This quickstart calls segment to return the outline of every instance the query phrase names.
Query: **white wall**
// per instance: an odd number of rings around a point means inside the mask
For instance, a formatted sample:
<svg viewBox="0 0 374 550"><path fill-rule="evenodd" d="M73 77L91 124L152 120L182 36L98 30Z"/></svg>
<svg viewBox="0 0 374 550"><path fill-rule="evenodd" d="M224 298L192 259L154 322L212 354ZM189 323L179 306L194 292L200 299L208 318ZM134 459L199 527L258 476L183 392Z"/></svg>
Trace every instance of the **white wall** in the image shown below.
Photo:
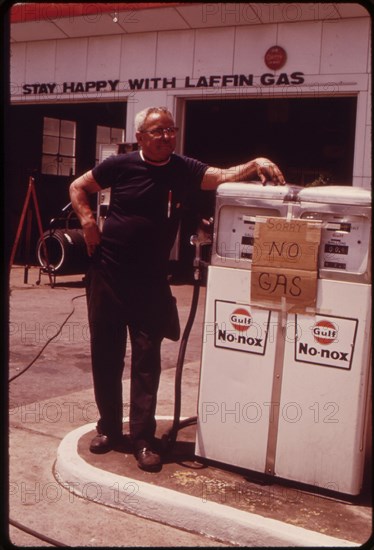
<svg viewBox="0 0 374 550"><path fill-rule="evenodd" d="M370 33L370 18L363 17L341 20L320 20L262 25L232 26L217 28L171 31L44 41L11 44L11 93L13 102L32 103L49 101L128 100L128 122L126 134L128 140L134 140L133 114L150 105L166 105L174 112L177 97L196 96L205 97L229 94L242 97L284 95L292 97L296 95L358 95L358 103L354 165L354 185L370 188L371 176ZM305 83L297 86L261 86L258 82L259 75L270 72L264 61L265 51L276 43L287 51L287 63L279 72L304 72ZM217 86L209 88L185 88L185 76L196 79L204 75L254 74L255 85L242 89ZM110 87L97 91L63 94L58 91L63 82L105 81L110 79L120 79L116 91L110 91ZM175 88L130 91L128 79L156 77L177 78ZM55 94L23 94L24 83L57 83Z"/></svg>

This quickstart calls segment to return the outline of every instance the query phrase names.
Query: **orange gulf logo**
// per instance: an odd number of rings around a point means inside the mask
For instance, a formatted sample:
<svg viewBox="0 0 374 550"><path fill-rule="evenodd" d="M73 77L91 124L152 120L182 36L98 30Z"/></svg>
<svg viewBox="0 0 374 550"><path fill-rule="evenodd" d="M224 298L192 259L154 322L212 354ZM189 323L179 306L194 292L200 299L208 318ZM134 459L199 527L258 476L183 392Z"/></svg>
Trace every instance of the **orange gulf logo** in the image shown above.
<svg viewBox="0 0 374 550"><path fill-rule="evenodd" d="M248 310L242 308L238 308L233 311L230 316L230 321L234 329L242 332L246 331L251 326L252 318Z"/></svg>
<svg viewBox="0 0 374 550"><path fill-rule="evenodd" d="M320 320L312 327L312 331L314 338L317 343L327 345L332 343L337 340L338 330L335 324L327 320Z"/></svg>

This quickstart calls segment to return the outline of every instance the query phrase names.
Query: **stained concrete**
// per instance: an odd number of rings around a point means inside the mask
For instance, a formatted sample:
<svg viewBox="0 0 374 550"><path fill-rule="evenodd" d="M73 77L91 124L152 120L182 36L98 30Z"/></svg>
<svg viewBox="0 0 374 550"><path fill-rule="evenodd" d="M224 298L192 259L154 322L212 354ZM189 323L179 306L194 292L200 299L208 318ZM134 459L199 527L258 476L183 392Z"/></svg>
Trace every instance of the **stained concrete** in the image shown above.
<svg viewBox="0 0 374 550"><path fill-rule="evenodd" d="M362 493L356 497L328 493L309 487L218 464L206 463L194 456L194 425L180 431L174 449L165 450L163 470L155 475L139 470L129 448L99 456L86 450L98 417L93 395L89 356L89 338L82 275L59 277L52 289L46 276L37 285L38 269L31 269L25 285L23 267L14 267L11 272L10 289L10 377L17 376L44 349L33 365L9 385L10 431L9 445L10 517L67 545L78 546L246 546L251 539L255 546L287 545L291 545L304 547L310 532L310 546L328 545L327 540L360 545L370 538L372 513L370 457L368 453ZM118 507L91 497L96 481L88 476L84 490L70 485L61 476L85 475L80 468L91 474L93 470L114 481L111 486L112 496L125 483L128 492L142 486L149 500L153 488L176 493L178 500L176 519L172 523L173 507L170 503L169 525L158 509L159 494L154 493L154 516L124 506ZM182 416L189 417L196 414L205 291L202 287L198 310L187 349L182 385ZM163 347L163 365L157 413L159 418L157 434L160 440L170 427L173 410L175 370L179 344L165 340ZM215 522L207 514L205 527L201 510L216 509L216 523L224 522L226 508L230 519L247 514L248 523L237 530L233 527L217 531L207 528ZM191 285L172 286L178 301L182 327L187 319L192 293ZM44 543L11 526L10 534L13 544L38 546ZM126 369L123 383L125 430L129 396L128 374ZM59 453L69 439L74 441L71 452L60 457ZM64 325L56 338L46 345L65 320ZM196 502L194 520L192 502ZM116 486L119 478L124 482Z"/></svg>

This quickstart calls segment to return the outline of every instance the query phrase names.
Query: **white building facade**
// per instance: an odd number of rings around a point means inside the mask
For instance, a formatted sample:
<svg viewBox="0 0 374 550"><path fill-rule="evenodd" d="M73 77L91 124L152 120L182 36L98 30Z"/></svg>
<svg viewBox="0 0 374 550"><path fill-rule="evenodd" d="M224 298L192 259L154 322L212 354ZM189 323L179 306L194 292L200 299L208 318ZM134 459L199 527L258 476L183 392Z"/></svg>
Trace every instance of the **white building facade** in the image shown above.
<svg viewBox="0 0 374 550"><path fill-rule="evenodd" d="M123 102L126 111L125 140L135 141L133 121L136 112L151 105L165 105L173 112L181 131L177 150L185 152L186 128L186 106L190 100L217 101L230 107L233 101L273 100L288 99L291 106L294 100L317 98L355 98L354 141L352 155L352 185L367 188L371 186L371 162L370 15L360 4L297 4L218 4L198 3L192 4L149 5L147 9L123 8L124 4L118 4L118 11L103 11L102 5L88 4L85 13L60 13L55 4L18 5L18 20L11 24L11 105L73 104L80 103ZM327 154L339 156L339 147L326 141ZM299 132L309 132L300 119ZM283 134L282 140L287 140L287 134Z"/></svg>

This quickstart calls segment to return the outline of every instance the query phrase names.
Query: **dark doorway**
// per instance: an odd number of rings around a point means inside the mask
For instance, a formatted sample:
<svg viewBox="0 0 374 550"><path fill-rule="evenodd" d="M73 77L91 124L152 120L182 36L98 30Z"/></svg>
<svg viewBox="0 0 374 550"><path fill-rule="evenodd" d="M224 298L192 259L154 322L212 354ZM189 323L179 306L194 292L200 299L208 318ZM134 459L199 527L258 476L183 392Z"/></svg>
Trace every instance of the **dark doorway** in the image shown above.
<svg viewBox="0 0 374 550"><path fill-rule="evenodd" d="M126 102L109 102L107 103L85 103L26 105L12 105L7 110L7 119L5 131L5 171L6 177L5 188L7 239L8 248L13 243L26 194L29 176L35 177L35 186L42 218L43 228L47 229L50 219L56 217L69 202L68 188L71 180L94 166L97 153L96 146L96 136L97 126L120 128L126 128ZM60 175L49 173L43 173L43 134L46 118L57 119L74 122L76 127L75 166L71 172ZM35 223L33 226L31 250L35 250L38 236ZM20 248L16 258L23 262L22 251L22 242L20 242ZM30 260L35 261L34 257Z"/></svg>
<svg viewBox="0 0 374 550"><path fill-rule="evenodd" d="M186 100L185 137L185 145L184 154L204 161L214 166L226 167L247 161L257 156L265 156L276 162L281 168L288 183L300 185L309 185L320 177L332 184L341 185L352 185L357 97L311 97L307 98L237 99L215 100ZM211 193L205 194L202 209L205 215L212 215L213 202Z"/></svg>

